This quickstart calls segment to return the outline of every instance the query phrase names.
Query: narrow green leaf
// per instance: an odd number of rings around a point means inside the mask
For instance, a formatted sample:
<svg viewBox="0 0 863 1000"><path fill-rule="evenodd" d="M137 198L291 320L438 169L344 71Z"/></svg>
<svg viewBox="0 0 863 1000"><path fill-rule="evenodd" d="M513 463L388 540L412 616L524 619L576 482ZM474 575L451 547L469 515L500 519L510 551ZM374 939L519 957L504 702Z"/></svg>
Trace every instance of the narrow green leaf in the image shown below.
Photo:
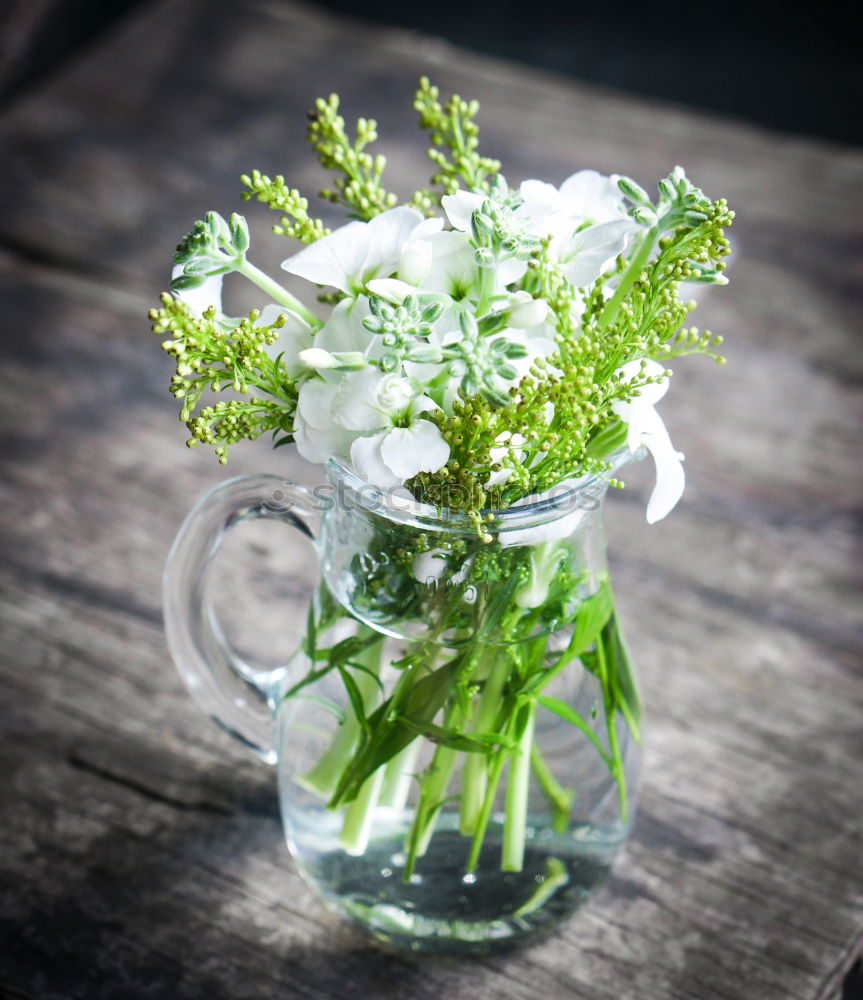
<svg viewBox="0 0 863 1000"><path fill-rule="evenodd" d="M564 720L581 730L594 746L607 766L611 767L611 761L596 733L582 716L566 703L554 697L539 695L536 699L538 703Z"/></svg>
<svg viewBox="0 0 863 1000"><path fill-rule="evenodd" d="M610 618L614 609L613 595L608 580L603 580L597 592L582 603L577 616L573 638L566 653L571 657L579 656L590 648L598 639L602 630Z"/></svg>
<svg viewBox="0 0 863 1000"><path fill-rule="evenodd" d="M362 730L368 734L369 730L369 724L366 716L363 696L356 682L347 669L343 665L338 665L338 670L347 693L356 718Z"/></svg>
<svg viewBox="0 0 863 1000"><path fill-rule="evenodd" d="M419 735L423 736L432 742L459 751L488 754L499 746L511 747L513 741L502 734L488 734L468 736L451 728L440 726L430 722L423 722L407 718L403 716L398 716L397 721L403 724Z"/></svg>

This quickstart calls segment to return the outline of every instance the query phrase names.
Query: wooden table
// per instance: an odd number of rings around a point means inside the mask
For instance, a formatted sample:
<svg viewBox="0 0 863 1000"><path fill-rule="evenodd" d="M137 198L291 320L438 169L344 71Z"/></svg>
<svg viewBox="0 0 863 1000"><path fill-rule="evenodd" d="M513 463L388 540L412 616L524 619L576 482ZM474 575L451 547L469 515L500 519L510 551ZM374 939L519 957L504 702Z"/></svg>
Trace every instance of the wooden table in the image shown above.
<svg viewBox="0 0 863 1000"><path fill-rule="evenodd" d="M863 943L861 576L853 539L861 487L859 291L863 156L858 152L632 99L453 50L441 42L341 21L295 3L178 0L149 6L0 120L0 282L3 290L2 635L0 782L0 996L44 1000L310 998L583 998L593 1000L821 1000L835 998ZM728 369L695 358L662 407L676 444L688 454L686 500L670 519L650 529L642 521L647 472L633 472L630 490L612 499L609 526L617 580L650 714L646 782L633 840L604 891L555 938L524 952L469 962L389 956L326 913L298 876L282 843L271 772L210 726L189 700L168 662L159 606L159 576L171 538L195 496L227 475L204 450L189 455L166 388L170 365L147 328L145 311L164 286L175 241L204 210L240 210L237 176L255 165L313 191L319 174L299 138L313 97L339 90L349 113L377 116L398 190L408 192L427 173L408 98L420 72L483 103L484 149L504 160L511 181L534 175L558 181L578 167L629 173L648 185L680 161L709 194L726 195L738 212L731 288L704 295L701 320L727 335ZM285 554L269 535L238 542L235 591L267 598L269 612L296 627L300 594L277 583ZM237 452L228 471L310 476L297 460L256 445ZM258 237L261 259L279 260L275 238ZM248 211L260 234L271 220L260 205Z"/></svg>

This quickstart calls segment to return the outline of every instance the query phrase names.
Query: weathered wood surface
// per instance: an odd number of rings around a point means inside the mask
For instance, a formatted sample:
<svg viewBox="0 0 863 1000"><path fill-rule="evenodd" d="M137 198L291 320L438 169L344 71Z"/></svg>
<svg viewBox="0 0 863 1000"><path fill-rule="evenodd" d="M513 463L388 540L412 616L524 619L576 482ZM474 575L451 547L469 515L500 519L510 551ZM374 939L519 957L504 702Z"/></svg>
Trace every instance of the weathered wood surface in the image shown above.
<svg viewBox="0 0 863 1000"><path fill-rule="evenodd" d="M859 551L854 548L861 485L859 291L863 155L629 99L457 52L431 40L350 25L295 4L182 2L154 5L0 121L3 438L0 501L3 517L0 791L0 995L43 1000L310 998L577 998L604 1000L833 1000L863 943L863 857L860 761L863 756ZM477 961L431 961L385 954L326 913L298 877L282 843L271 774L200 717L172 672L161 629L158 578L171 537L197 494L226 476L207 453L188 454L165 388L170 367L145 325L144 311L164 283L175 240L203 210L240 208L236 176L255 165L313 190L317 172L298 139L313 96L340 90L349 113L378 116L398 189L407 193L426 172L408 99L419 72L483 102L484 148L505 160L511 181L536 175L558 181L579 166L626 172L649 184L680 161L709 193L727 195L739 214L732 289L705 295L702 320L729 336L726 371L695 359L662 406L676 444L688 454L686 500L668 521L648 529L642 518L647 469L632 472L632 490L612 499L609 523L617 585L641 671L650 724L642 807L632 842L606 889L557 937L528 951ZM277 582L291 557L267 533L254 535L237 592L269 594L270 613L296 622L297 588ZM260 446L237 452L230 470L307 476L298 461ZM274 239L258 238L261 259L279 254ZM269 220L263 208L249 212L263 231Z"/></svg>

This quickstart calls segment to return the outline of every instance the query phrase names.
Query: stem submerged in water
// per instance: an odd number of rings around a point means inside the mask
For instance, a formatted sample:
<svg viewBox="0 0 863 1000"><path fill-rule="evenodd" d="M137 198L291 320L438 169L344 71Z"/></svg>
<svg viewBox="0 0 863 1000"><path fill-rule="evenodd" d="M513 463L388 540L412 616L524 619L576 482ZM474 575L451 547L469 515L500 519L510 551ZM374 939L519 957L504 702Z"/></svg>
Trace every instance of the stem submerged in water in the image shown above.
<svg viewBox="0 0 863 1000"><path fill-rule="evenodd" d="M521 737L511 753L506 798L506 807L504 824L502 858L501 867L503 871L520 872L523 867L530 771L531 750L533 745L536 710L536 703L531 701L521 709L528 714Z"/></svg>
<svg viewBox="0 0 863 1000"><path fill-rule="evenodd" d="M544 610L515 608L510 592L495 591L472 607L470 625L462 623L450 656L442 657L438 637L456 617L447 605L440 609L435 637L411 643L395 666L401 673L389 698L380 689L382 639L363 624L353 638L344 639L319 652L316 662L333 661L345 684L352 709L320 762L298 781L330 800L330 807L344 809L340 845L354 856L366 850L378 810L387 810L387 828L405 818L412 781L418 780L418 797L405 842L404 881L410 881L433 836L447 802L457 799L460 832L471 839L465 871L476 872L487 836L506 771L500 865L502 871L523 871L531 780L537 783L552 809L554 833L566 834L575 793L558 782L535 742L538 712L551 712L583 733L608 767L617 786L621 822L628 822L628 794L617 721L619 715L637 740L639 706L626 651L617 628L609 581L602 580L596 593L580 603L566 648L552 651L547 634L534 631L543 621ZM579 660L601 685L608 753L594 726L565 701L543 694L552 679ZM426 739L435 745L431 761L416 775L417 757ZM460 789L450 788L461 764ZM309 675L313 680L328 671L319 667Z"/></svg>

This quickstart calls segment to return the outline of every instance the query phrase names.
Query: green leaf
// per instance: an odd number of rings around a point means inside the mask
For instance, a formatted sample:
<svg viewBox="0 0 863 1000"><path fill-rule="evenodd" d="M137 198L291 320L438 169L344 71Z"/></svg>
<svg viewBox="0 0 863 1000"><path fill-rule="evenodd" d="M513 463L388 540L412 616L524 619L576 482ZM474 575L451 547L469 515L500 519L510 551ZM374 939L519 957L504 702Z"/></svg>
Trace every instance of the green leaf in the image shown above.
<svg viewBox="0 0 863 1000"><path fill-rule="evenodd" d="M332 700L319 695L307 694L301 693L296 695L297 698L319 706L329 712L336 717L340 726L344 723L346 717L344 711Z"/></svg>
<svg viewBox="0 0 863 1000"><path fill-rule="evenodd" d="M582 731L595 747L607 766L611 767L611 761L596 733L585 719L570 706L559 699L549 696L539 695L535 698L539 704Z"/></svg>
<svg viewBox="0 0 863 1000"><path fill-rule="evenodd" d="M399 715L396 720L404 724L418 735L424 736L432 742L460 751L487 754L499 746L512 747L513 741L503 734L487 734L469 736L451 728L440 726L430 722L422 722L410 719Z"/></svg>
<svg viewBox="0 0 863 1000"><path fill-rule="evenodd" d="M614 706L621 712L634 738L640 742L640 726L641 706L628 653L617 625L616 618L612 617L603 629L601 640L604 651L609 683L612 690Z"/></svg>
<svg viewBox="0 0 863 1000"><path fill-rule="evenodd" d="M385 691L384 686L377 673L368 667L358 662L351 661L348 665L354 670L358 670L367 675L373 680L382 693Z"/></svg>
<svg viewBox="0 0 863 1000"><path fill-rule="evenodd" d="M347 669L343 665L338 665L338 670L352 706L356 718L361 728L365 733L369 733L369 724L366 716L363 696L356 682Z"/></svg>
<svg viewBox="0 0 863 1000"><path fill-rule="evenodd" d="M452 661L413 683L407 673L402 679L409 687L403 704L394 703L395 694L382 704L367 720L369 735L344 773L327 807L334 809L354 799L365 781L377 768L391 759L416 737L416 726L430 723L449 697L457 665Z"/></svg>
<svg viewBox="0 0 863 1000"><path fill-rule="evenodd" d="M574 633L567 651L569 658L579 656L593 646L614 611L613 595L608 580L603 580L597 592L582 603L577 616Z"/></svg>

